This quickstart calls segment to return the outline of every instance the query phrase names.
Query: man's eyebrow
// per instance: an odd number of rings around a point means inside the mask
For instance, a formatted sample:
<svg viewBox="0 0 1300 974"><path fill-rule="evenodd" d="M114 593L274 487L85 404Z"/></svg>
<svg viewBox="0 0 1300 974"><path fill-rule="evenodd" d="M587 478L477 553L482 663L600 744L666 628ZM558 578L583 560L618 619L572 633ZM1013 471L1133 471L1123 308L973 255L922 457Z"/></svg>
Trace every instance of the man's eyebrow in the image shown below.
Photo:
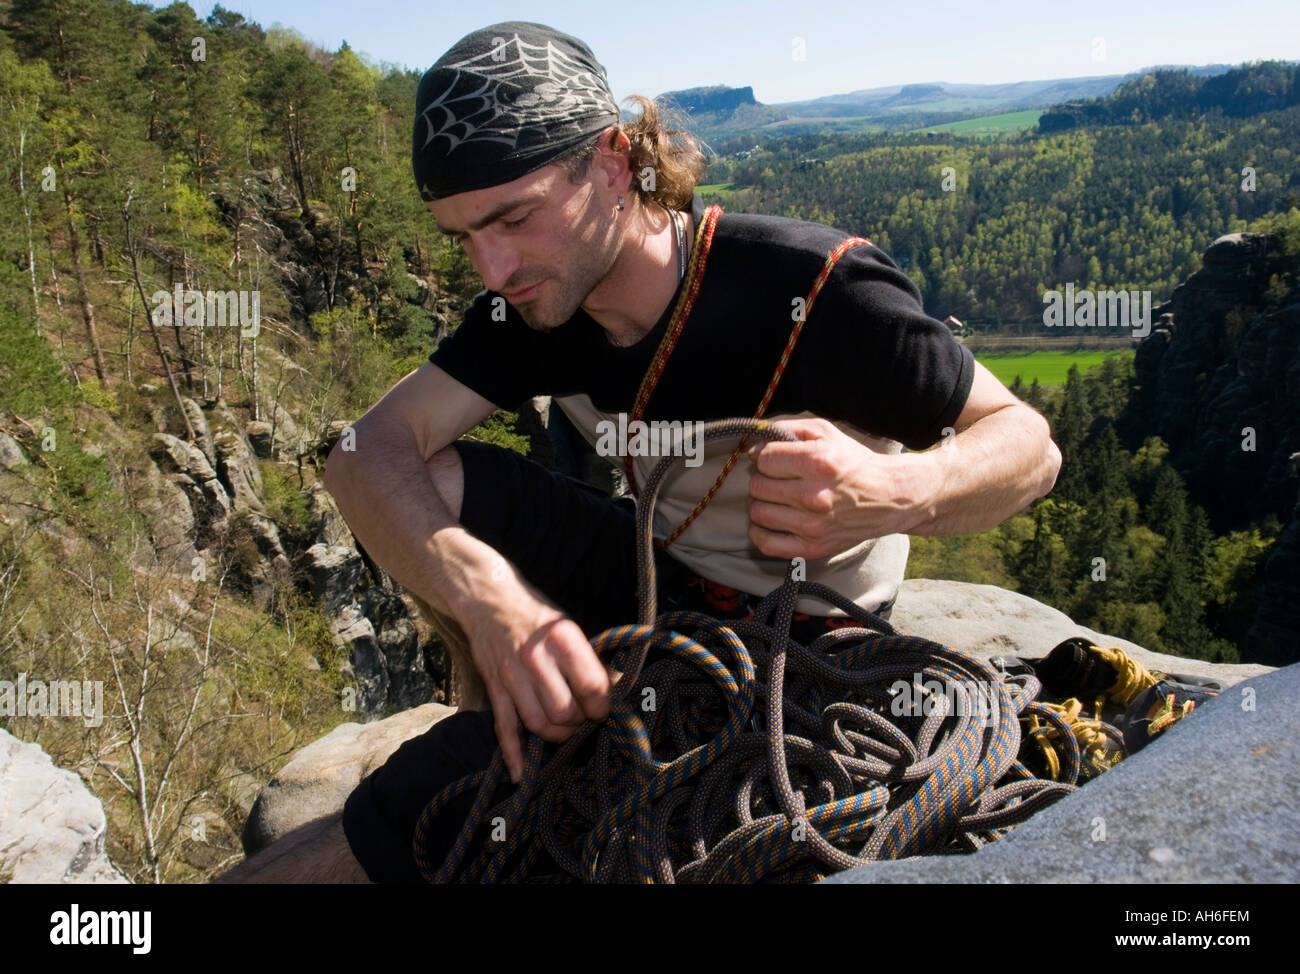
<svg viewBox="0 0 1300 974"><path fill-rule="evenodd" d="M490 224L523 205L542 201L545 197L545 193L533 193L522 197L502 203L478 220L470 223L469 230L477 231ZM446 236L455 236L465 231L452 230L443 226L435 217L435 223L439 231Z"/></svg>

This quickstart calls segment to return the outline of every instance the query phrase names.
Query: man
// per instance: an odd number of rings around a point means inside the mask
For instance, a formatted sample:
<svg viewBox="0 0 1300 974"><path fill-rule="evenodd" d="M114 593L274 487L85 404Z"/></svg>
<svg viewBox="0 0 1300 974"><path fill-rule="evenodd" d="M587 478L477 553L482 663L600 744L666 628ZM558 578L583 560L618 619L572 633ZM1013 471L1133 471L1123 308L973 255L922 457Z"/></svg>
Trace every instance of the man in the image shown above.
<svg viewBox="0 0 1300 974"><path fill-rule="evenodd" d="M674 540L656 554L664 608L704 603L734 618L782 582L790 558L805 558L807 579L826 583L866 610L887 614L902 578L909 535L985 531L1052 488L1060 460L1043 417L1013 396L921 307L918 290L884 253L865 243L846 250L829 273L774 389L773 376L828 256L847 236L829 227L784 218L707 212L693 194L704 160L690 141L661 129L655 105L641 98L641 117L623 125L600 66L584 43L536 23L508 22L470 33L435 63L419 85L413 149L416 182L441 230L463 246L485 284L457 331L355 424L355 450L333 449L325 482L361 545L435 616L458 622L482 695L470 681L460 711L405 745L351 794L342 818L308 827L264 877L419 882L410 842L420 810L443 785L486 764L499 743L513 779L521 772L523 729L561 742L586 720L606 718L612 678L589 642L602 629L636 619L632 499L615 499L510 451L458 438L493 412L546 393L593 444L608 421L697 421L752 415L768 393L766 413L800 441L757 443L687 529L673 532L713 484L736 443L708 443L704 462L666 480L656 507L655 538ZM808 597L797 606L805 638L846 615ZM449 848L466 797L441 817L435 849ZM610 457L643 483L659 456Z"/></svg>

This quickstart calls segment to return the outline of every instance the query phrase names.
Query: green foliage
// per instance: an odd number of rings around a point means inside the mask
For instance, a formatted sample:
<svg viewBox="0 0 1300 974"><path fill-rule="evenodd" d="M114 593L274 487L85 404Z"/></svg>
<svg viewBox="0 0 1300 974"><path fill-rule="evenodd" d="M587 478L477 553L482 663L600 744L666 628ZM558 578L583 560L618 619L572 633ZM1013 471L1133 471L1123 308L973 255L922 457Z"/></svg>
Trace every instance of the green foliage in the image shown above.
<svg viewBox="0 0 1300 974"><path fill-rule="evenodd" d="M342 650L334 643L328 621L308 597L293 589L279 589L270 614L245 609L224 611L213 619L214 638L243 655L245 662L238 673L238 697L255 706L268 705L291 726L307 733L334 725L342 715L339 701L345 682L340 666L347 661Z"/></svg>
<svg viewBox="0 0 1300 974"><path fill-rule="evenodd" d="M444 292L454 296L467 303L482 289L482 282L462 247L447 240L443 239L440 244L435 264L440 286Z"/></svg>
<svg viewBox="0 0 1300 974"><path fill-rule="evenodd" d="M400 350L392 347L390 341L378 334L376 321L364 317L364 307L348 305L311 315L310 325L317 342L307 355L314 373L331 378L326 392L336 403L331 410L334 416L360 415L381 398L401 375L396 373Z"/></svg>
<svg viewBox="0 0 1300 974"><path fill-rule="evenodd" d="M1085 373L1113 357L1132 359L1131 352L1110 352L1093 349L1072 351L1045 351L1025 353L977 352L975 357L1019 397L1024 399L1029 391L1023 387L1025 382L1037 381L1042 386L1063 386L1070 367L1074 366ZM1018 379L1022 382L1019 388L1011 385Z"/></svg>
<svg viewBox="0 0 1300 974"><path fill-rule="evenodd" d="M486 418L483 422L466 433L465 438L489 443L511 449L527 457L530 447L528 437L516 432L515 428L518 418L518 413L498 409Z"/></svg>
<svg viewBox="0 0 1300 974"><path fill-rule="evenodd" d="M268 514L277 525L282 536L302 542L310 538L314 528L308 496L296 483L296 474L289 474L279 463L261 459L259 463L263 488L263 498Z"/></svg>
<svg viewBox="0 0 1300 974"><path fill-rule="evenodd" d="M1021 323L1042 335L1043 292L1072 283L1108 290L1150 290L1156 303L1199 266L1199 255L1222 233L1245 229L1252 220L1295 207L1296 144L1300 144L1300 105L1245 117L1168 117L1157 122L1009 136L992 142L964 139L955 134L807 135L775 141L750 157L728 159L726 208L735 211L808 216L816 210L835 213L838 228L875 240L922 289L927 312L940 319L951 313L977 327ZM950 164L957 173L958 190L944 192L938 172ZM1256 171L1254 190L1242 192L1242 168L1249 163ZM804 166L807 157L824 159L825 165Z"/></svg>
<svg viewBox="0 0 1300 974"><path fill-rule="evenodd" d="M100 388L97 382L85 381L80 389L70 383L66 373L54 357L50 344L9 314L0 311L0 425L23 445L33 461L27 479L41 501L35 502L44 514L73 524L96 539L111 537L123 530L125 512L100 451L86 452L96 441L81 424L77 407L85 402L115 411L118 405L111 392Z"/></svg>
<svg viewBox="0 0 1300 974"><path fill-rule="evenodd" d="M1133 379L1128 358L1109 358L1085 374L1072 368L1059 395L1048 403L1045 411L1064 461L1053 492L984 535L955 538L913 538L907 577L937 577L1002 585L1054 606L1081 624L1163 652L1221 662L1235 662L1254 617L1263 567L1279 532L1276 522L1214 538L1204 510L1190 498L1182 478L1169 462L1169 447L1158 437L1148 436L1133 453L1123 448L1113 422L1124 412ZM1011 388L1027 397L1022 381Z"/></svg>
<svg viewBox="0 0 1300 974"><path fill-rule="evenodd" d="M111 413L117 413L120 407L113 389L102 386L96 377L90 377L82 381L81 392L86 403Z"/></svg>
<svg viewBox="0 0 1300 974"><path fill-rule="evenodd" d="M1018 588L1018 580L1007 568L1003 551L1003 540L998 530L967 537L938 537L916 536L910 537L910 551L905 574L909 578L945 578L978 584L989 584L1013 590Z"/></svg>
<svg viewBox="0 0 1300 974"><path fill-rule="evenodd" d="M69 383L66 372L55 358L47 341L36 334L29 322L23 322L14 314L0 311L0 405L24 418L40 410L59 415L81 399L77 388Z"/></svg>
<svg viewBox="0 0 1300 974"><path fill-rule="evenodd" d="M1300 255L1300 208L1293 206L1284 212L1267 214L1249 225L1249 231L1274 235L1279 239L1283 253L1291 256Z"/></svg>

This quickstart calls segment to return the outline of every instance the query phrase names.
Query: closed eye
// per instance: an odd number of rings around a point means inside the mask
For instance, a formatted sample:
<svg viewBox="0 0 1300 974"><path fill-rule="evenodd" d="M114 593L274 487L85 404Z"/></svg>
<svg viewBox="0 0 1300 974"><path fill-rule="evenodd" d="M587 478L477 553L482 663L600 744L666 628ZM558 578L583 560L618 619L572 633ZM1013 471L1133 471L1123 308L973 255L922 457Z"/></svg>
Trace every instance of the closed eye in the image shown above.
<svg viewBox="0 0 1300 974"><path fill-rule="evenodd" d="M531 210L519 219L514 221L502 219L499 222L508 229L516 229L522 226L528 221L536 210ZM462 233L455 233L448 235L452 243L459 245L463 247L468 241L468 234Z"/></svg>

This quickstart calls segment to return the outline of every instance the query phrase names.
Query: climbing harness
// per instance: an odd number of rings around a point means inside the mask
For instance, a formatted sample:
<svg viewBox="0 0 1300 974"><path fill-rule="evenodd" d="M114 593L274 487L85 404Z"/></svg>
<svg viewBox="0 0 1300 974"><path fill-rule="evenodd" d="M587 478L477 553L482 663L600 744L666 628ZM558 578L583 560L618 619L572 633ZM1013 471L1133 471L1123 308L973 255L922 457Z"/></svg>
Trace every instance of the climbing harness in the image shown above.
<svg viewBox="0 0 1300 974"><path fill-rule="evenodd" d="M1036 777L1019 758L1022 721L1042 687L1032 673L1005 675L975 655L897 631L826 585L801 579L799 560L792 560L782 584L762 600L752 619L723 623L703 613L676 610L657 617L651 512L663 478L680 458L665 457L652 471L636 504L639 623L609 628L592 638L593 649L618 673L607 721L587 721L559 746L530 734L521 782L511 787L499 748L488 767L449 784L427 803L416 826L412 849L419 872L429 882L807 882L868 861L976 850L1075 788L1083 758L1072 734L1061 735L1059 781ZM859 621L801 645L789 638L791 618L800 597L817 597ZM469 792L476 796L448 854L440 863L430 858L430 832L449 802ZM768 421L742 418L705 423L703 440L740 435L791 442L795 437Z"/></svg>

